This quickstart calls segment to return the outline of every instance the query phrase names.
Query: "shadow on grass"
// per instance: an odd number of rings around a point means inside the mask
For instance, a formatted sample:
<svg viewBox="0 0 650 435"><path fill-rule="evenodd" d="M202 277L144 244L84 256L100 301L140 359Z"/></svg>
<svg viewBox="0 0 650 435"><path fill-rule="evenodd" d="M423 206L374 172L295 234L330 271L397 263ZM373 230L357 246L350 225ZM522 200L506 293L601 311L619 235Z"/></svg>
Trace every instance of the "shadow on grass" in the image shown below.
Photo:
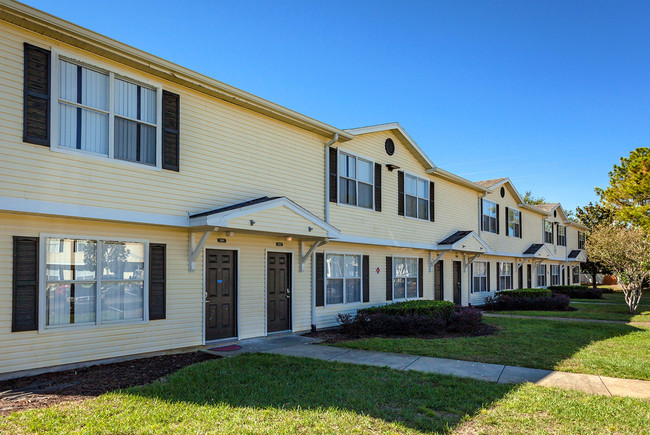
<svg viewBox="0 0 650 435"><path fill-rule="evenodd" d="M310 359L261 354L250 354L194 365L177 372L164 381L120 392L132 396L158 399L172 403L178 402L212 406L225 405L236 408L259 409L280 414L288 411L311 412L327 416L337 428L332 430L345 432L354 429L354 415L372 417L420 431L446 431L501 398L515 387L459 378L414 372L405 372L382 368L321 361Z"/></svg>

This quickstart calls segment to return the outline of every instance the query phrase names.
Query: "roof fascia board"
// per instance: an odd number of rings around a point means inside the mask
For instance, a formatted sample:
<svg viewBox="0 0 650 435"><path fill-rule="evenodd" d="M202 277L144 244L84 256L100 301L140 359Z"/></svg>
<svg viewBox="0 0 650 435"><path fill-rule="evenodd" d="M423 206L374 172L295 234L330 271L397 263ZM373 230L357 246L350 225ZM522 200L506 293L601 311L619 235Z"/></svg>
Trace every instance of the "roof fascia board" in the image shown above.
<svg viewBox="0 0 650 435"><path fill-rule="evenodd" d="M0 19L12 24L78 48L129 66L163 79L256 112L272 118L329 138L338 132L340 141L352 140L353 135L284 107L201 74L69 22L26 5L7 0L0 0Z"/></svg>
<svg viewBox="0 0 650 435"><path fill-rule="evenodd" d="M490 189L484 187L471 181L438 167L434 169L425 171L429 174L437 175L444 179L471 189L484 194L490 192Z"/></svg>

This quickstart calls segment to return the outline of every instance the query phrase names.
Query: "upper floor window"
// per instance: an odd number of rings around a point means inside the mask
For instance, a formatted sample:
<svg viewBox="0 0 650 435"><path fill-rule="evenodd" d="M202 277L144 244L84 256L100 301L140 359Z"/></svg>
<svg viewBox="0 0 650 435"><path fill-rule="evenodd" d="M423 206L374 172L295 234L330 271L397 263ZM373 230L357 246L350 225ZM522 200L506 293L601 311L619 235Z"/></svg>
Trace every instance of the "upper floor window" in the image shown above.
<svg viewBox="0 0 650 435"><path fill-rule="evenodd" d="M512 283L513 271L513 267L512 263L500 263L498 272L499 286L499 290L512 289L513 287Z"/></svg>
<svg viewBox="0 0 650 435"><path fill-rule="evenodd" d="M144 320L145 298L145 243L139 243L94 239L46 238L44 302L46 327Z"/></svg>
<svg viewBox="0 0 650 435"><path fill-rule="evenodd" d="M521 212L510 208L508 210L508 218L507 216L508 221L506 230L508 236L516 237L520 237L521 233Z"/></svg>
<svg viewBox="0 0 650 435"><path fill-rule="evenodd" d="M426 220L429 220L429 182L424 179L407 174L404 174L405 190L405 216Z"/></svg>
<svg viewBox="0 0 650 435"><path fill-rule="evenodd" d="M156 89L110 72L80 64L59 57L58 64L58 116L58 147L156 167L158 163L159 133L159 100L160 92Z"/></svg>
<svg viewBox="0 0 650 435"><path fill-rule="evenodd" d="M373 209L373 163L369 161L346 153L340 152L339 159L339 202L345 204Z"/></svg>
<svg viewBox="0 0 650 435"><path fill-rule="evenodd" d="M584 250L585 248L585 246L586 236L584 232L579 231L578 234L578 249Z"/></svg>
<svg viewBox="0 0 650 435"><path fill-rule="evenodd" d="M560 266L558 265L552 265L550 266L551 280L551 285L559 285L560 283Z"/></svg>
<svg viewBox="0 0 650 435"><path fill-rule="evenodd" d="M327 304L331 304L352 303L361 301L361 263L362 259L361 255L335 254L327 254L326 259L326 298Z"/></svg>
<svg viewBox="0 0 650 435"><path fill-rule="evenodd" d="M546 287L546 265L541 264L537 266L537 287Z"/></svg>
<svg viewBox="0 0 650 435"><path fill-rule="evenodd" d="M483 199L482 206L482 230L494 233L497 233L497 207L496 203L485 199Z"/></svg>
<svg viewBox="0 0 650 435"><path fill-rule="evenodd" d="M561 225L558 225L557 234L557 244L560 246L566 246L566 227Z"/></svg>
<svg viewBox="0 0 650 435"><path fill-rule="evenodd" d="M544 220L544 243L548 243L552 244L553 242L553 225L552 221Z"/></svg>
<svg viewBox="0 0 650 435"><path fill-rule="evenodd" d="M472 263L472 292L485 292L489 291L488 272L488 262L476 262L476 261Z"/></svg>
<svg viewBox="0 0 650 435"><path fill-rule="evenodd" d="M423 278L419 276L418 258L410 257L395 257L393 260L393 298L394 300L418 298L418 288L419 290L418 280Z"/></svg>

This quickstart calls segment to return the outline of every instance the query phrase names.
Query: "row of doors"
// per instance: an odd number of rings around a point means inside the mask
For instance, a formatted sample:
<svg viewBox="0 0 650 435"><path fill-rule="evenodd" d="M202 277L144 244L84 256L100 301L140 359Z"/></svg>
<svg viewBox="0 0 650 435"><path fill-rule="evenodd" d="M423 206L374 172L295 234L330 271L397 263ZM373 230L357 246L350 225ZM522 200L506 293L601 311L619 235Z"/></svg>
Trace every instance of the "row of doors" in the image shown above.
<svg viewBox="0 0 650 435"><path fill-rule="evenodd" d="M237 252L232 250L225 250L207 249L206 253L205 302L205 341L237 337ZM267 259L267 331L272 332L287 330L291 330L291 253L268 252Z"/></svg>

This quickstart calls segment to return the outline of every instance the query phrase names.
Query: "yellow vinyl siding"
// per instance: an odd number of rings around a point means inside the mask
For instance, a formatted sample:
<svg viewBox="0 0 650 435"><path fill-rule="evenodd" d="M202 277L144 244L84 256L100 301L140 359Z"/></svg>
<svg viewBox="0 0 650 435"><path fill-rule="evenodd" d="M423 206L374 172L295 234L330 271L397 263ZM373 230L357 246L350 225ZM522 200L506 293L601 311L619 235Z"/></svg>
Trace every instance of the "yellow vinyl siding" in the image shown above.
<svg viewBox="0 0 650 435"><path fill-rule="evenodd" d="M436 176L428 175L421 164L407 149L391 131L370 133L357 136L352 140L339 145L340 151L373 160L382 165L382 212L377 212L359 207L330 203L330 223L339 229L343 234L350 235L411 242L435 244L458 229L469 230L477 230L477 193L471 190L442 179ZM398 215L398 170L388 171L385 165L389 163L399 166L400 170L435 183L435 222L421 220ZM387 156L384 146L386 138L391 138L395 144L395 152L393 156Z"/></svg>
<svg viewBox="0 0 650 435"><path fill-rule="evenodd" d="M324 230L316 226L310 221L294 212L284 207L278 207L254 213L228 221L228 228L247 230L252 230L262 232L270 232L289 235L301 235L311 237L325 237L328 233ZM252 226L251 220L255 222ZM308 231L311 226L312 231Z"/></svg>
<svg viewBox="0 0 650 435"><path fill-rule="evenodd" d="M313 213L322 216L324 204L324 137L188 89L150 77L142 73L23 30L5 23L0 23L0 53L5 71L0 76L0 125L2 129L0 153L0 189L4 196L137 211L142 211L179 216L212 209L261 196L286 196ZM108 69L123 71L128 76L158 83L166 90L180 94L180 172L154 170L148 167L102 158L66 152L57 152L44 147L22 142L22 105L23 41L48 48L54 46ZM288 178L289 172L300 177Z"/></svg>
<svg viewBox="0 0 650 435"><path fill-rule="evenodd" d="M136 354L200 345L202 338L202 271L188 273L187 262L188 230L136 225L131 225L80 220L0 213L0 326L0 373ZM167 247L167 319L140 324L104 325L82 329L68 328L43 332L31 331L11 333L12 303L12 236L38 236L42 233L52 233L87 236L146 239L153 243L165 243Z"/></svg>

